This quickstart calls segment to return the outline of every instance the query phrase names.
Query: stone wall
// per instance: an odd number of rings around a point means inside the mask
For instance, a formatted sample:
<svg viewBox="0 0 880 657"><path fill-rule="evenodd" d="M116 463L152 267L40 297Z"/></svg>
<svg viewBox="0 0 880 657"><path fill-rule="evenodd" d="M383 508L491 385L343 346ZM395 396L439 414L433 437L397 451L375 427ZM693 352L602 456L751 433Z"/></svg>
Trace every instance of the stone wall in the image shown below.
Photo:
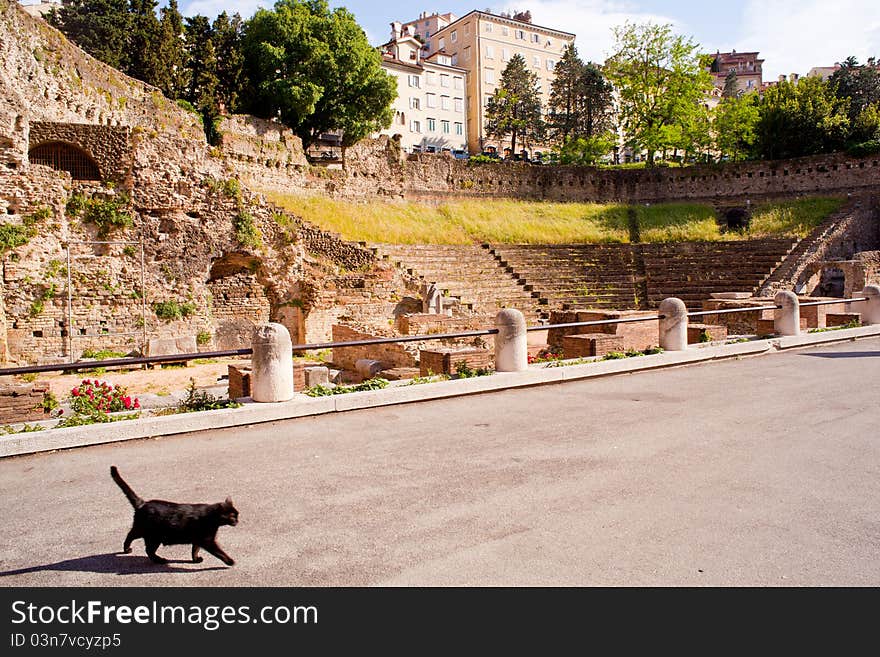
<svg viewBox="0 0 880 657"><path fill-rule="evenodd" d="M75 145L86 152L96 164L104 181L125 182L130 176L132 164L130 137L130 129L125 126L109 126L38 121L30 123L29 138L29 150L46 143L59 142Z"/></svg>
<svg viewBox="0 0 880 657"><path fill-rule="evenodd" d="M221 135L218 147L224 158L243 182L258 189L284 187L295 181L302 187L309 164L305 156L300 138L282 124L247 115L233 115L222 120L218 129Z"/></svg>

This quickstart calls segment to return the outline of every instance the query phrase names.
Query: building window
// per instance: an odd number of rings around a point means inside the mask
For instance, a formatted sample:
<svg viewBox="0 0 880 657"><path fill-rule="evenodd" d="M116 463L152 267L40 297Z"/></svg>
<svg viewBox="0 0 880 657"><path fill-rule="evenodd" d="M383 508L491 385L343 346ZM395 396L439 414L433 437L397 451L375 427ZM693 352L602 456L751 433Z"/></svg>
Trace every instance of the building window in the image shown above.
<svg viewBox="0 0 880 657"><path fill-rule="evenodd" d="M487 84L495 84L495 75L494 69L488 68L484 68L484 79Z"/></svg>
<svg viewBox="0 0 880 657"><path fill-rule="evenodd" d="M501 55L501 60L507 62L510 58L510 54L508 49L506 48L502 48Z"/></svg>
<svg viewBox="0 0 880 657"><path fill-rule="evenodd" d="M485 100L484 106L488 106L489 105L491 101L493 96L491 95L486 95Z"/></svg>
<svg viewBox="0 0 880 657"><path fill-rule="evenodd" d="M457 38L457 30L453 30L451 33L451 41L452 43L456 43L458 39Z"/></svg>
<svg viewBox="0 0 880 657"><path fill-rule="evenodd" d="M455 54L451 57L451 65L453 66L457 66L458 64L458 56L459 55Z"/></svg>
<svg viewBox="0 0 880 657"><path fill-rule="evenodd" d="M549 38L547 38L546 43L545 42L546 47L551 47L552 45L552 40Z"/></svg>
<svg viewBox="0 0 880 657"><path fill-rule="evenodd" d="M540 37L539 34L536 33L531 35L531 40L533 43L537 43L540 41Z"/></svg>
<svg viewBox="0 0 880 657"><path fill-rule="evenodd" d="M463 53L463 58L464 62L469 62L471 58L471 50L470 46L468 46L464 48Z"/></svg>
<svg viewBox="0 0 880 657"><path fill-rule="evenodd" d="M516 30L515 35L517 39L521 40L525 40L525 32L522 30Z"/></svg>
<svg viewBox="0 0 880 657"><path fill-rule="evenodd" d="M439 39L438 50L440 50L441 51L445 49L445 38L441 38Z"/></svg>
<svg viewBox="0 0 880 657"><path fill-rule="evenodd" d="M425 32L424 36L426 39L430 37L431 35L430 30L426 29Z"/></svg>
<svg viewBox="0 0 880 657"><path fill-rule="evenodd" d="M420 88L420 80L419 76L415 75L409 75L408 78L409 87Z"/></svg>
<svg viewBox="0 0 880 657"><path fill-rule="evenodd" d="M469 35L470 33L470 24L468 23L464 25L464 33L465 35Z"/></svg>
<svg viewBox="0 0 880 657"><path fill-rule="evenodd" d="M457 76L453 78L453 88L457 90L462 90L463 88L463 78Z"/></svg>
<svg viewBox="0 0 880 657"><path fill-rule="evenodd" d="M463 125L461 122L457 122L454 124L455 130L455 134L459 136L463 135Z"/></svg>
<svg viewBox="0 0 880 657"><path fill-rule="evenodd" d="M546 67L548 71L553 71L555 67L556 64L554 60L548 58L546 61Z"/></svg>
<svg viewBox="0 0 880 657"><path fill-rule="evenodd" d="M447 66L451 65L451 57L444 55L439 55L438 58L438 63L444 66Z"/></svg>
<svg viewBox="0 0 880 657"><path fill-rule="evenodd" d="M410 131L414 133L421 133L421 126L420 121L414 120L410 122Z"/></svg>
<svg viewBox="0 0 880 657"><path fill-rule="evenodd" d="M464 108L463 107L463 99L461 98L454 98L454 110L457 112L463 112Z"/></svg>
<svg viewBox="0 0 880 657"><path fill-rule="evenodd" d="M435 108L437 105L437 98L436 94L432 93L426 93L426 104L427 108Z"/></svg>
<svg viewBox="0 0 880 657"><path fill-rule="evenodd" d="M492 24L490 23L485 23L484 30L487 33L491 33L492 31Z"/></svg>
<svg viewBox="0 0 880 657"><path fill-rule="evenodd" d="M440 77L440 86L446 88L447 88L451 85L450 84L449 80L450 76L446 74L441 74Z"/></svg>
<svg viewBox="0 0 880 657"><path fill-rule="evenodd" d="M540 68L541 60L539 56L535 55L534 57L533 55L533 66Z"/></svg>
<svg viewBox="0 0 880 657"><path fill-rule="evenodd" d="M420 110L420 99L416 97L411 97L410 100L410 109Z"/></svg>
<svg viewBox="0 0 880 657"><path fill-rule="evenodd" d="M427 131L430 132L436 132L436 120L433 118L428 118L427 121Z"/></svg>
<svg viewBox="0 0 880 657"><path fill-rule="evenodd" d="M436 73L432 71L427 71L425 74L426 85L431 86L436 86Z"/></svg>
<svg viewBox="0 0 880 657"><path fill-rule="evenodd" d="M485 55L487 59L493 59L494 57L494 47L489 45L487 45L485 49Z"/></svg>
<svg viewBox="0 0 880 657"><path fill-rule="evenodd" d="M445 96L441 96L441 109L445 110L449 110L450 108L450 98L451 97L443 95Z"/></svg>
<svg viewBox="0 0 880 657"><path fill-rule="evenodd" d="M447 134L451 133L450 132L450 122L446 120L442 120L441 125L442 133Z"/></svg>
<svg viewBox="0 0 880 657"><path fill-rule="evenodd" d="M505 36L509 36L509 28L506 26L502 26L502 35Z"/></svg>

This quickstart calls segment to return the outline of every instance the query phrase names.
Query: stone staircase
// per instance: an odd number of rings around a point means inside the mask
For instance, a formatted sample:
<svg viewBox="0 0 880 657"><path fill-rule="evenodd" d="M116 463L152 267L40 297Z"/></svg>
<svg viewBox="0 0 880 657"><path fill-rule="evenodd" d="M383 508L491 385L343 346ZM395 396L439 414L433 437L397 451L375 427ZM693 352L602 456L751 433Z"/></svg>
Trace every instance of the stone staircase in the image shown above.
<svg viewBox="0 0 880 657"><path fill-rule="evenodd" d="M722 242L693 242L639 245L644 259L649 306L655 307L665 298L674 296L681 299L690 308L700 308L702 301L719 292L741 292L754 294L759 286L778 266L792 250L797 243L795 239L769 239Z"/></svg>
<svg viewBox="0 0 880 657"><path fill-rule="evenodd" d="M576 308L638 309L641 305L638 289L642 280L639 275L635 247L630 245L568 244L564 245L484 245L488 252L530 291L537 293L541 303L554 310Z"/></svg>
<svg viewBox="0 0 880 657"><path fill-rule="evenodd" d="M787 256L780 265L773 270L760 284L755 296L768 297L773 297L779 290L792 288L798 277L817 253L827 244L829 237L835 232L839 225L851 216L853 211L860 201L853 198L838 211L834 213L813 229L807 237L803 238Z"/></svg>
<svg viewBox="0 0 880 657"><path fill-rule="evenodd" d="M537 293L529 291L486 249L476 245L399 245L375 243L370 245L377 257L391 261L411 275L419 277L428 283L435 283L444 296L458 299L463 309L477 315L485 316L489 326L501 308L516 308L522 311L528 325L535 325L549 316L540 305Z"/></svg>

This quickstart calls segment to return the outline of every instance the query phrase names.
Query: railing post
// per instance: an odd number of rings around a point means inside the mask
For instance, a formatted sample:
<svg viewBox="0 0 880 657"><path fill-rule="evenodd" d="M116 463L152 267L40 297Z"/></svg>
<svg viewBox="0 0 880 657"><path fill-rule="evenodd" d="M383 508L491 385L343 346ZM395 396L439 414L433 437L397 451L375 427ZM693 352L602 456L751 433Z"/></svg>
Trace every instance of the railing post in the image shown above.
<svg viewBox="0 0 880 657"><path fill-rule="evenodd" d="M880 285L868 285L864 288L863 295L867 299L864 303L864 308L861 313L861 322L865 325L875 325L880 324Z"/></svg>
<svg viewBox="0 0 880 657"><path fill-rule="evenodd" d="M290 400L294 396L292 344L288 330L282 325L275 322L254 327L252 342L252 369L251 396L255 402L281 402Z"/></svg>
<svg viewBox="0 0 880 657"><path fill-rule="evenodd" d="M800 335L800 306L798 298L792 291L780 291L775 295L774 300L777 306L782 306L774 311L774 329L777 334L784 336L795 336Z"/></svg>
<svg viewBox="0 0 880 657"><path fill-rule="evenodd" d="M683 301L677 298L667 298L659 305L659 313L661 317L659 324L659 346L663 349L669 351L682 351L687 349L688 343L688 313L687 308Z"/></svg>
<svg viewBox="0 0 880 657"><path fill-rule="evenodd" d="M528 353L526 323L522 312L516 309L508 308L499 312L496 317L496 326L498 333L495 337L495 368L497 372L518 372L528 370Z"/></svg>

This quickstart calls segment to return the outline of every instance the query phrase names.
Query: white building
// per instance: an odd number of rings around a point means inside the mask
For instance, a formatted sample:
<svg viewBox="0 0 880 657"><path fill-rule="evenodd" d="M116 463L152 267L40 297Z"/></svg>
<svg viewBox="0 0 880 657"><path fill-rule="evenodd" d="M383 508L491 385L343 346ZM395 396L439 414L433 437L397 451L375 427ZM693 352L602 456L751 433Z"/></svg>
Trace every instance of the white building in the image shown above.
<svg viewBox="0 0 880 657"><path fill-rule="evenodd" d="M396 21L392 26L392 39L381 47L384 70L397 78L398 96L394 104L395 117L391 127L381 132L390 136L400 135L401 148L408 152L467 151L467 70L452 65L451 57L440 51L426 58L422 56L423 44L413 36L412 28L406 29Z"/></svg>

